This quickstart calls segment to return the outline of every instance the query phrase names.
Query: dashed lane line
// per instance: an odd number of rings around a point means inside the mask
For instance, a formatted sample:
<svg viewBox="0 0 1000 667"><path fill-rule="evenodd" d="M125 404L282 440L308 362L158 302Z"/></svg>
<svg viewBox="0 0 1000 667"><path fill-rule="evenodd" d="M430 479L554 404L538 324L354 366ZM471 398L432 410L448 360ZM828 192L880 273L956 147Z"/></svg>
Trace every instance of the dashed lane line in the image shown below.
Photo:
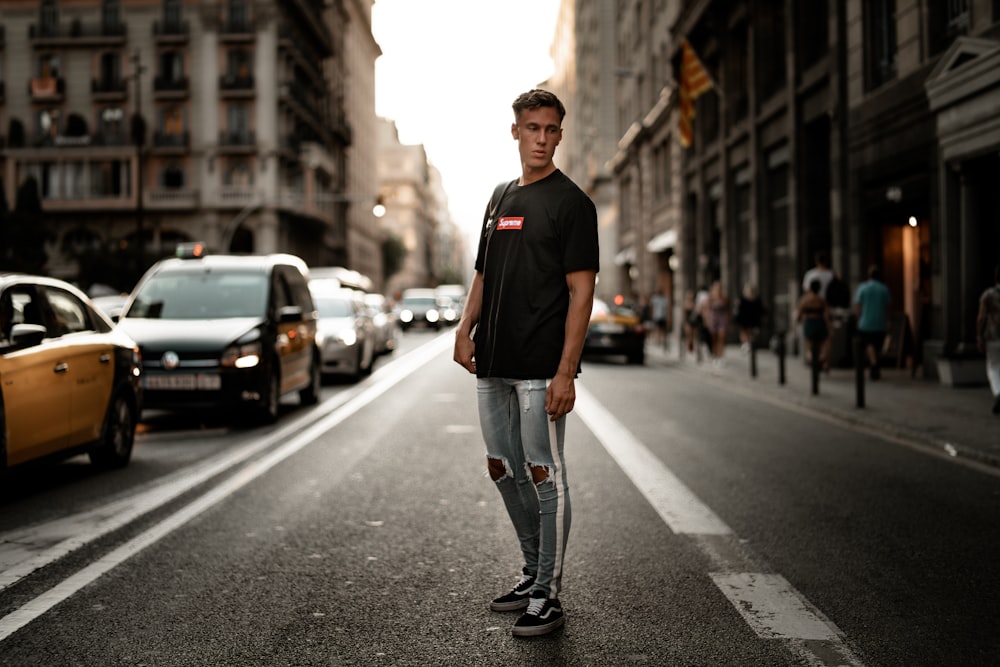
<svg viewBox="0 0 1000 667"><path fill-rule="evenodd" d="M844 643L841 631L786 580L779 574L765 572L756 556L748 552L733 531L623 425L578 382L575 411L650 504L674 533L690 537L693 544L709 558L715 571L708 576L756 634L763 639L781 640L794 655L806 664L822 666L844 665L859 666L863 664Z"/></svg>

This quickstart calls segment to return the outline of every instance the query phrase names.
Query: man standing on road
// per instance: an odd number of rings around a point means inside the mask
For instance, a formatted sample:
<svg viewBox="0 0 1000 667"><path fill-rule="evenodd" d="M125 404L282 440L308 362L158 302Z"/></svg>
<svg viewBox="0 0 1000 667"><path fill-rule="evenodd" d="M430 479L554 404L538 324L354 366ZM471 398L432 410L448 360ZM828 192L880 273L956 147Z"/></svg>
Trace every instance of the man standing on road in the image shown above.
<svg viewBox="0 0 1000 667"><path fill-rule="evenodd" d="M575 383L591 311L599 261L596 207L586 194L553 165L553 155L561 139L565 108L553 93L536 89L520 95L513 103L512 137L517 141L522 169L519 179L498 186L488 206L465 310L456 332L454 360L477 377L478 410L487 453L488 472L498 488L517 535L524 560L521 579L510 592L491 601L492 611L526 610L512 628L514 637L542 636L563 625L565 618L558 596L561 591L563 561L571 520L570 501L564 457L565 416L575 407Z"/></svg>
<svg viewBox="0 0 1000 667"><path fill-rule="evenodd" d="M986 354L987 375L994 399L992 410L993 414L1000 414L1000 263L994 270L994 285L983 292L980 298L976 324L977 338L977 344L980 351Z"/></svg>
<svg viewBox="0 0 1000 667"><path fill-rule="evenodd" d="M857 288L854 300L858 318L857 329L862 345L863 354L867 355L870 367L870 378L877 381L880 377L880 356L888 328L888 310L890 302L890 294L886 285L881 282L881 270L873 264L868 271L868 279Z"/></svg>

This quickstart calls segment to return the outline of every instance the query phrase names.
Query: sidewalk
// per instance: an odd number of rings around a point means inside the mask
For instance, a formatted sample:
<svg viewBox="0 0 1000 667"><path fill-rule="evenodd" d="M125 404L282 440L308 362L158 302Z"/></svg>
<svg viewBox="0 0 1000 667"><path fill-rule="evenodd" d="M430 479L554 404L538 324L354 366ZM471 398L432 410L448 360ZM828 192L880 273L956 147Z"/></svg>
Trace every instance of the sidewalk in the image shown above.
<svg viewBox="0 0 1000 667"><path fill-rule="evenodd" d="M728 346L723 363L714 363L706 353L699 364L692 353L679 358L677 340L672 338L668 351L647 341L647 365L659 365L749 392L762 399L792 404L801 409L930 449L942 454L965 459L1000 468L1000 416L991 414L992 400L988 387L953 388L912 376L909 369L883 368L880 381L871 382L866 372L864 383L864 407L858 407L858 394L854 369L835 368L820 374L818 395L812 395L811 372L801 356L787 356L785 360L785 384L779 384L779 358L767 348L756 350L757 376L751 377L749 355L742 352L738 346Z"/></svg>

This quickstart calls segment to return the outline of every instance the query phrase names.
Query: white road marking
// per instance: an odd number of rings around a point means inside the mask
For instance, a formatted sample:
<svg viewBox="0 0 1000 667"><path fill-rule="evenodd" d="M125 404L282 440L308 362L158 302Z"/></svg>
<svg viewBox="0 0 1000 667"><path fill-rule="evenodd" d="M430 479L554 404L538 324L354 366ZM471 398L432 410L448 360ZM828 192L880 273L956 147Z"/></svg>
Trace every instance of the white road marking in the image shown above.
<svg viewBox="0 0 1000 667"><path fill-rule="evenodd" d="M766 639L778 639L793 638L805 640L838 641L840 637L837 631L804 603L804 599L785 578L776 574L738 573L734 574L710 574L713 580L759 637Z"/></svg>
<svg viewBox="0 0 1000 667"><path fill-rule="evenodd" d="M654 455L578 383L575 411L618 463L621 468L675 534L703 534L728 535L733 532L714 512L703 503Z"/></svg>
<svg viewBox="0 0 1000 667"><path fill-rule="evenodd" d="M713 582L755 632L761 638L783 640L789 649L808 665L849 665L857 667L863 664L842 642L842 632L779 574L728 571L732 567L752 564L754 560L728 526L578 382L575 412L608 452L673 532L691 537L693 544L707 555L714 565L727 571L708 574Z"/></svg>
<svg viewBox="0 0 1000 667"><path fill-rule="evenodd" d="M373 374L373 382L362 389L339 408L306 428L292 435L287 428L280 430L284 444L249 464L194 501L45 592L0 619L0 642L5 639L143 549L151 545L231 495L307 445L375 399L453 344L452 336L442 335L381 370L386 372ZM275 434L265 440L270 443L276 440Z"/></svg>

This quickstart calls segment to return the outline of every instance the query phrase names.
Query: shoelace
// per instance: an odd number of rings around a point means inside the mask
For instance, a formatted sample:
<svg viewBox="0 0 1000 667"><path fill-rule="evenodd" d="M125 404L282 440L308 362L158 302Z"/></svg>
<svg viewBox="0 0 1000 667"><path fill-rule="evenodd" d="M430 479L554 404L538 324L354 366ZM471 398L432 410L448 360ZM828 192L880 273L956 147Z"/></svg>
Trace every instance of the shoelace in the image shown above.
<svg viewBox="0 0 1000 667"><path fill-rule="evenodd" d="M530 599L526 614L537 616L539 615L544 607L546 600L545 598L536 598L534 597Z"/></svg>

